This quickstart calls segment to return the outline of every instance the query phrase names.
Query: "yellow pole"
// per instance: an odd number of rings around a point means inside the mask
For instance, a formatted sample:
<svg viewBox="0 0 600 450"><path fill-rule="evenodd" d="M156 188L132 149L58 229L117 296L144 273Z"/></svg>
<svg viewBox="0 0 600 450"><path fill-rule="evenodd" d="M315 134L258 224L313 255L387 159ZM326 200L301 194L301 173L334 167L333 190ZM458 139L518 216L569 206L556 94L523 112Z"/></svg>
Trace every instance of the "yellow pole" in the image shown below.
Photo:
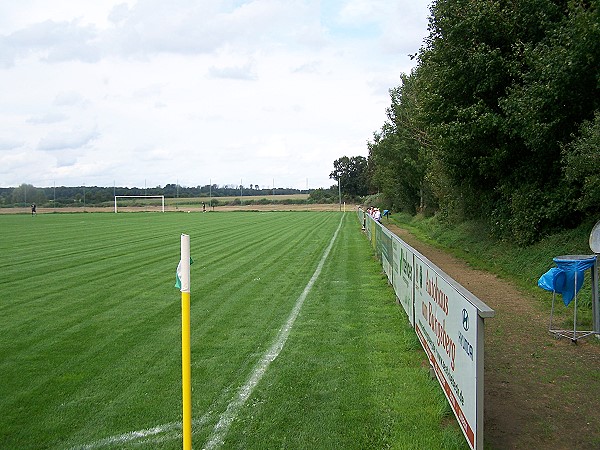
<svg viewBox="0 0 600 450"><path fill-rule="evenodd" d="M182 430L183 438L183 450L191 450L192 446L191 407L191 353L190 344L191 340L190 323L190 239L189 235L181 234L181 282L182 304L182 389L183 411L183 426Z"/></svg>
<svg viewBox="0 0 600 450"><path fill-rule="evenodd" d="M190 292L182 292L182 376L183 410L183 450L191 450L191 386L191 354L190 343L191 339L190 326Z"/></svg>

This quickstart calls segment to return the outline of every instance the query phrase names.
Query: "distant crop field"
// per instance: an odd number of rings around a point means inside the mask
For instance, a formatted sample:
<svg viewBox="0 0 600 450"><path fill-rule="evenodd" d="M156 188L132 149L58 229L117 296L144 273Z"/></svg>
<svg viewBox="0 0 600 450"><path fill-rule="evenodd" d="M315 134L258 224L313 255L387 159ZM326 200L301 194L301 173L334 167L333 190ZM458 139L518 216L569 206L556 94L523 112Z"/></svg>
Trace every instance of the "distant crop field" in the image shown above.
<svg viewBox="0 0 600 450"><path fill-rule="evenodd" d="M235 200L246 201L256 201L264 199L280 201L289 200L305 200L309 198L309 194L291 194L285 195L277 195L239 196L228 196L212 197L212 200L216 200L220 202L230 202ZM208 203L211 197L195 197L183 198L165 198L165 205L172 205L181 204L186 205L196 205L204 203Z"/></svg>
<svg viewBox="0 0 600 450"><path fill-rule="evenodd" d="M192 403L194 448L294 448L333 449L430 448L461 449L467 447L435 380L431 378L416 336L403 316L353 213L327 212L164 213L82 214L1 215L0 222L0 448L12 449L181 448L181 297L174 285L181 233L190 234L193 263L191 267ZM248 394L244 402L236 404L242 390Z"/></svg>

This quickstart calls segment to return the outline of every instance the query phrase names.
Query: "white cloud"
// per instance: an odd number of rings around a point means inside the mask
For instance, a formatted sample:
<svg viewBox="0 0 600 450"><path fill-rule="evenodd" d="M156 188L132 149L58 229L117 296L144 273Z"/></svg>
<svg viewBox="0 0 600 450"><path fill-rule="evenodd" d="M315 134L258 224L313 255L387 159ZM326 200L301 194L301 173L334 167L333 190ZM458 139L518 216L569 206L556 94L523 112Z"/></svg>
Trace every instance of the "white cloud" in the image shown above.
<svg viewBox="0 0 600 450"><path fill-rule="evenodd" d="M56 131L52 132L43 138L36 149L44 151L49 151L71 149L80 149L88 145L99 136L98 132L94 130L89 130L73 129L75 130L63 131Z"/></svg>
<svg viewBox="0 0 600 450"><path fill-rule="evenodd" d="M26 0L0 4L0 83L3 87L0 117L5 131L0 143L0 187L29 182L37 185L68 184L141 185L162 185L179 181L194 185L207 183L238 184L240 179L264 185L307 187L329 186L333 160L343 156L367 155L366 142L383 123L389 100L387 91L398 84L400 72L409 72L414 63L407 55L417 51L426 32L427 2L407 0L396 2L350 0L334 2L311 0L216 0L199 2L195 0L101 0L83 3L78 0Z"/></svg>
<svg viewBox="0 0 600 450"><path fill-rule="evenodd" d="M62 113L56 112L48 112L46 113L38 114L34 116L27 120L27 122L35 125L44 124L53 124L62 122L68 119L68 116Z"/></svg>
<svg viewBox="0 0 600 450"><path fill-rule="evenodd" d="M350 0L341 9L338 18L340 22L349 24L362 25L366 22L376 22L378 17L378 13L384 13L385 9L385 4L391 2L387 2L368 0Z"/></svg>
<svg viewBox="0 0 600 450"><path fill-rule="evenodd" d="M8 139L0 137L0 151L17 149L22 146L24 145L24 141L20 141L12 139Z"/></svg>
<svg viewBox="0 0 600 450"><path fill-rule="evenodd" d="M17 58L35 54L42 60L50 62L58 62L72 60L78 60L86 62L96 62L100 57L100 53L94 41L96 37L96 30L90 26L82 26L78 21L64 22L56 22L49 20L39 23L35 23L2 38L2 46L12 57L3 62L6 66L13 66Z"/></svg>
<svg viewBox="0 0 600 450"><path fill-rule="evenodd" d="M53 105L58 106L85 106L86 100L80 92L74 91L62 91L57 94L53 102Z"/></svg>
<svg viewBox="0 0 600 450"><path fill-rule="evenodd" d="M213 78L220 78L238 80L256 80L257 76L252 66L252 62L248 62L241 66L213 67L215 66L209 68L209 76Z"/></svg>

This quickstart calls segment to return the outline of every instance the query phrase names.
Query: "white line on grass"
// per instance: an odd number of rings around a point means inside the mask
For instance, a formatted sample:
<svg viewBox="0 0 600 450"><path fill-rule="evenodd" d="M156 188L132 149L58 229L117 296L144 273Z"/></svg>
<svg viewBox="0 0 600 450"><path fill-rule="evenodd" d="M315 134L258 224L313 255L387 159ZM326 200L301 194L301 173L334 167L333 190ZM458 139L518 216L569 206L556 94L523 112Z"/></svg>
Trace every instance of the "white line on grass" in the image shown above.
<svg viewBox="0 0 600 450"><path fill-rule="evenodd" d="M142 430L129 432L119 435L111 436L92 443L76 447L73 449L90 450L112 445L124 444L128 442L135 441L160 434L170 432L177 430L181 430L181 423L169 423Z"/></svg>
<svg viewBox="0 0 600 450"><path fill-rule="evenodd" d="M72 450L91 450L109 446L125 444L131 442L141 443L145 441L155 443L167 439L177 439L182 437L182 422L172 422L166 424L158 425L154 427L125 433L108 437L88 444L72 447ZM202 426L208 419L208 413L200 418L192 421L192 426Z"/></svg>
<svg viewBox="0 0 600 450"><path fill-rule="evenodd" d="M206 450L212 449L219 445L223 444L225 436L231 424L236 417L240 409L245 403L273 360L275 360L281 351L287 340L292 327L296 319L307 296L321 272L325 262L332 248L342 224L343 220L343 215L339 224L314 273L298 299L284 326L281 329L274 342L255 367L247 382L241 387L237 394L229 404L226 410L221 416L219 421L215 426L209 440L203 448Z"/></svg>

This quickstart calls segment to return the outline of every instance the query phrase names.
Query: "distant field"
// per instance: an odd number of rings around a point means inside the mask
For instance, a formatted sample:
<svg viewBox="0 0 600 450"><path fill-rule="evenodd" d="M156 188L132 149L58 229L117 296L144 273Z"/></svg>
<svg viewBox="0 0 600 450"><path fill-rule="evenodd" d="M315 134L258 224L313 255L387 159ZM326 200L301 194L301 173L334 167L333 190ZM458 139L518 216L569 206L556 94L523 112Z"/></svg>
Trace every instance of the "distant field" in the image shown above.
<svg viewBox="0 0 600 450"><path fill-rule="evenodd" d="M287 195L263 196L241 196L212 197L212 209L210 197L195 197L165 198L165 211L179 211L184 210L197 211L203 209L203 203L206 210L223 211L237 210L270 211L341 211L338 203L319 204L302 202L308 198L308 194L291 194ZM80 203L75 206L45 207L37 207L37 214L75 212L101 212L114 211L114 201L97 204L86 204ZM160 211L162 200L158 198L121 198L118 202L118 212ZM22 207L0 208L0 214L31 214L30 206ZM341 209L352 210L356 207L352 205L344 205Z"/></svg>
<svg viewBox="0 0 600 450"><path fill-rule="evenodd" d="M289 200L305 200L309 198L309 194L290 194L288 195L270 195L248 196L234 196L212 197L212 200L216 200L220 202L230 202L236 200L252 202L264 199L280 201ZM193 197L189 198L165 198L165 204L168 205L196 205L204 203L208 204L210 197Z"/></svg>
<svg viewBox="0 0 600 450"><path fill-rule="evenodd" d="M0 253L0 449L181 448L181 323L180 294L174 285L181 233L191 234L192 259L192 403L194 448L203 448L214 439L225 448L397 449L428 448L461 449L467 447L436 381L430 377L426 359L360 229L355 215L336 212L252 212L232 214L173 213L1 215ZM219 434L214 428L241 388L246 386L304 294L304 302L277 359L272 360L246 401L234 414L225 433Z"/></svg>

